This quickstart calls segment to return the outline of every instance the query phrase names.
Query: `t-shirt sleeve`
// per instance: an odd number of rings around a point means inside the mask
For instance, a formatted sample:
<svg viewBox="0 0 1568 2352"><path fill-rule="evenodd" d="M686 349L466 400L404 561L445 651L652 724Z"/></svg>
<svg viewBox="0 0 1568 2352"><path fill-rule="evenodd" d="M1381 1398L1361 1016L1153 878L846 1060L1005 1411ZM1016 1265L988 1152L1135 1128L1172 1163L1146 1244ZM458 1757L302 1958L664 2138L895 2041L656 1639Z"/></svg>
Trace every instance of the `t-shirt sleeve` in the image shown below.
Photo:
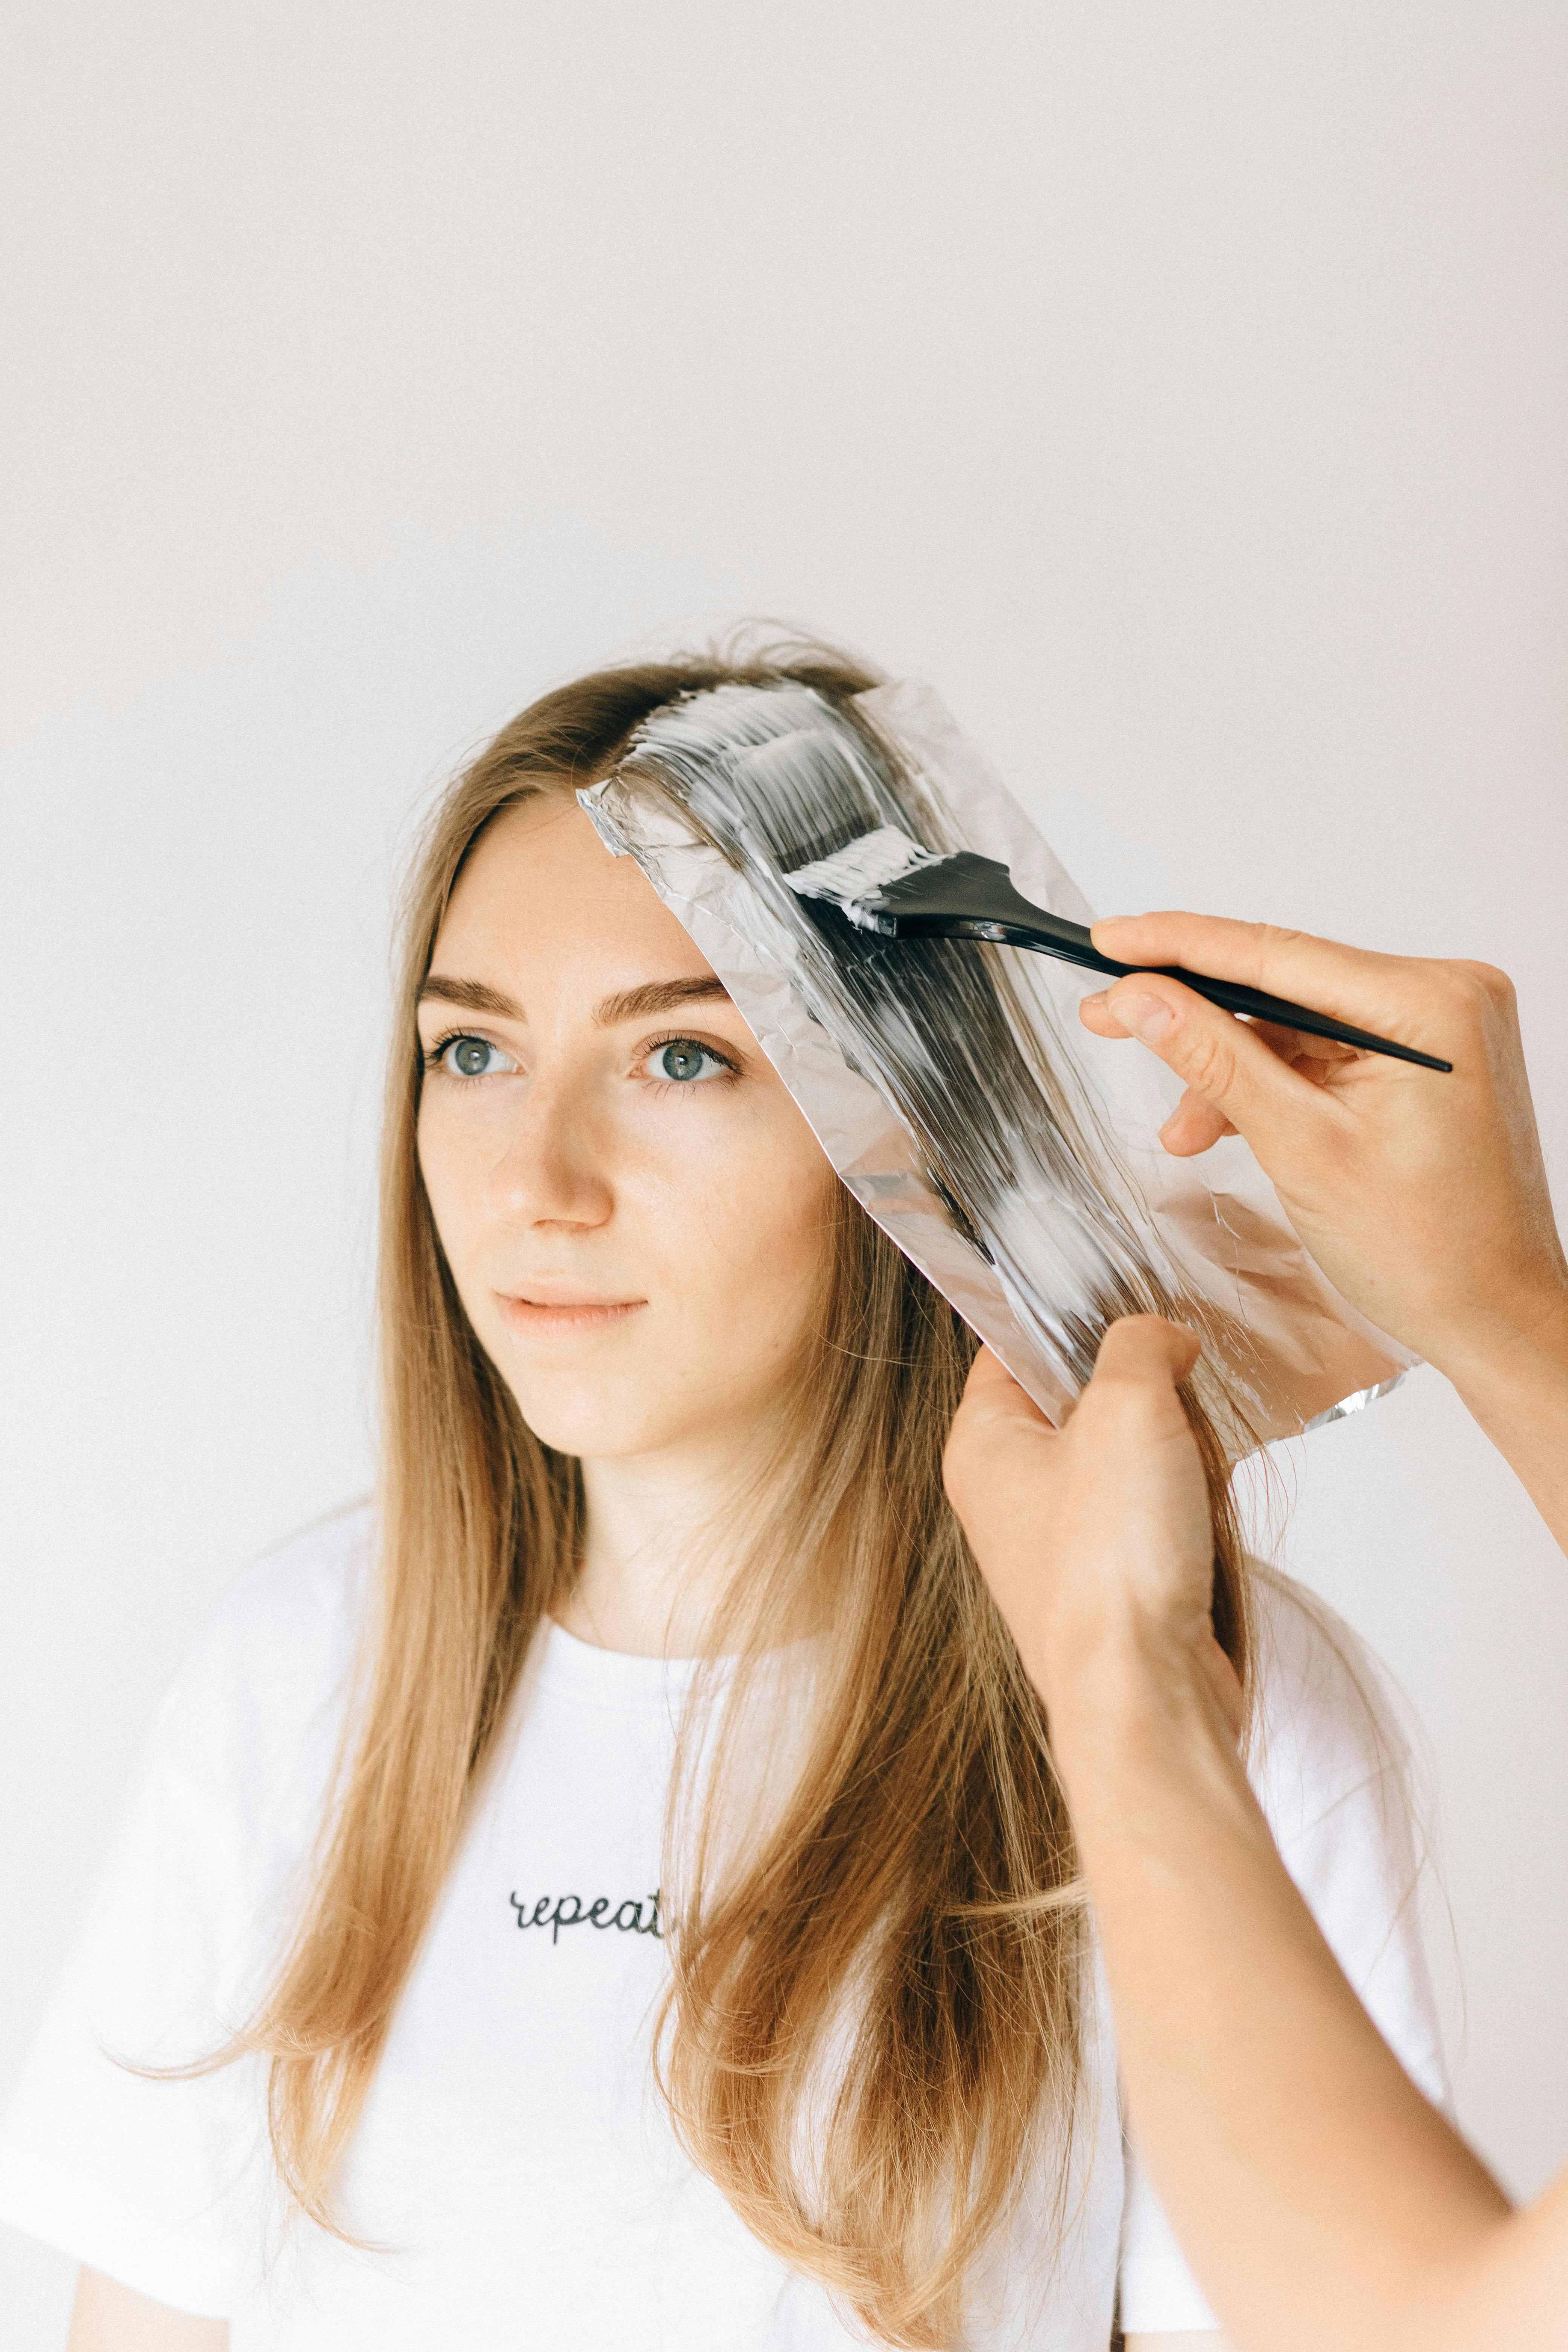
<svg viewBox="0 0 1568 2352"><path fill-rule="evenodd" d="M1361 1641L1318 1602L1270 1580L1259 1612L1257 1727L1249 1773L1286 1865L1372 2019L1418 2088L1445 2107L1449 2095L1436 2002L1419 1928L1417 1863L1407 1756L1383 1672ZM1121 2325L1127 2332L1217 2329L1218 2324L1184 2261L1131 2137L1124 2142L1125 2182L1119 2293Z"/></svg>
<svg viewBox="0 0 1568 2352"><path fill-rule="evenodd" d="M299 1579L265 1577L240 1593L188 1662L154 1717L74 1948L48 2003L0 2127L0 2218L156 2300L195 2315L227 2316L242 2263L255 2260L257 2200L265 2194L260 2068L254 2059L172 2080L137 2070L189 2066L218 2052L250 2012L299 1881L333 1744L333 1700L342 1686L341 1629L300 1601Z"/></svg>

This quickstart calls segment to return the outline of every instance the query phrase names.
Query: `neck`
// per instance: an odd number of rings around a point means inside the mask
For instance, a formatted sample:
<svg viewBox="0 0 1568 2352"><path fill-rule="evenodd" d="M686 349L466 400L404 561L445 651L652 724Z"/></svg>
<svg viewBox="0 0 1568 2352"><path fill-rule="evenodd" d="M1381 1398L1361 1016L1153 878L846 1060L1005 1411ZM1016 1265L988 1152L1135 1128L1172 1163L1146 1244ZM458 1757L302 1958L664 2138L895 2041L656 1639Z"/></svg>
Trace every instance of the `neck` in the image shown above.
<svg viewBox="0 0 1568 2352"><path fill-rule="evenodd" d="M708 1620L735 1559L726 1528L732 1530L749 1478L761 1465L764 1440L759 1432L747 1445L728 1442L642 1455L582 1459L586 1519L582 1563L570 1593L554 1613L566 1631L597 1647L640 1655L687 1656L702 1654Z"/></svg>

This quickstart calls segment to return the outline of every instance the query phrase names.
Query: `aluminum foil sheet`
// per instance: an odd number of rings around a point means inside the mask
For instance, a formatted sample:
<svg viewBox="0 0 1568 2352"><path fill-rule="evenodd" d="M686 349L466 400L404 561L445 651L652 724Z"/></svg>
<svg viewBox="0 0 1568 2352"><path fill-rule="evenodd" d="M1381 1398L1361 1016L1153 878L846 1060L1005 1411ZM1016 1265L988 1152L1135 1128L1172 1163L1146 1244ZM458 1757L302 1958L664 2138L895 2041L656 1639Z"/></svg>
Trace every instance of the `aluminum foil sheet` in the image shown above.
<svg viewBox="0 0 1568 2352"><path fill-rule="evenodd" d="M1089 906L1033 824L925 686L900 681L842 701L784 680L771 686L718 686L652 714L612 774L577 795L610 850L633 856L721 978L853 1195L1004 1361L1047 1414L1058 1422L1088 1379L1104 1326L1119 1313L1160 1310L1193 1323L1205 1339L1204 1391L1237 1453L1357 1410L1394 1385L1415 1359L1339 1297L1294 1234L1270 1183L1241 1139L1226 1139L1194 1160L1170 1159L1156 1139L1181 1090L1156 1058L1132 1044L1096 1040L1076 1018L1097 977L1029 950L963 941L887 940L856 929L836 908L795 896L783 877L888 824L940 856L964 848L1005 864L1019 892L1056 914L1087 924Z"/></svg>

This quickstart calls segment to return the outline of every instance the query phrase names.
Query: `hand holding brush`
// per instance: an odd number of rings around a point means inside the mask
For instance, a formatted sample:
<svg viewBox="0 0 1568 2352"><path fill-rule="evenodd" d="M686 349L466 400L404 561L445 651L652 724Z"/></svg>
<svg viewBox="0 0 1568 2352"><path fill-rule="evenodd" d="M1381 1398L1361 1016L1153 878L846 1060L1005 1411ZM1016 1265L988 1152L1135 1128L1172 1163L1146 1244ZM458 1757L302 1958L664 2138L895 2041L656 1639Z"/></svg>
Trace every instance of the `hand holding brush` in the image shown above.
<svg viewBox="0 0 1568 2352"><path fill-rule="evenodd" d="M1005 866L967 851L941 856L925 849L895 826L882 826L831 856L784 877L796 895L835 902L856 927L889 938L963 938L1022 947L1119 978L1138 968L1111 955L1089 929L1030 903L1016 891ZM1452 1064L1412 1045L1348 1025L1318 1011L1194 967L1166 968L1165 972L1233 1013L1286 1025L1447 1074Z"/></svg>
<svg viewBox="0 0 1568 2352"><path fill-rule="evenodd" d="M1161 1133L1165 1150L1184 1158L1239 1132L1272 1181L1293 1227L1335 1287L1363 1314L1447 1373L1500 1445L1480 1397L1525 1375L1542 1344L1560 1355L1568 1326L1568 1271L1557 1235L1523 1057L1513 991L1505 974L1481 963L1391 957L1268 927L1176 911L1097 922L1094 941L1132 971L1079 1006L1082 1024L1101 1038L1138 1037L1184 1081L1188 1091ZM1451 1047L1454 1071L1440 1088L1409 1066L1286 1024L1237 1021L1166 968L1190 962L1213 972L1306 996L1342 1017Z"/></svg>
<svg viewBox="0 0 1568 2352"><path fill-rule="evenodd" d="M1504 1359L1527 1370L1539 1332L1568 1318L1568 1275L1552 1217L1510 982L1485 964L1388 957L1268 927L1177 912L1105 919L1086 929L1031 905L1014 890L1005 866L968 853L939 858L889 825L785 877L797 895L833 901L857 927L888 939L959 937L1030 948L1108 974L1116 984L1080 1004L1083 1025L1105 1039L1137 1036L1186 1083L1187 1094L1161 1133L1166 1150L1186 1158L1239 1132L1270 1179L1294 1229L1336 1289L1371 1320L1447 1372L1496 1437L1468 1381L1496 1385Z"/></svg>

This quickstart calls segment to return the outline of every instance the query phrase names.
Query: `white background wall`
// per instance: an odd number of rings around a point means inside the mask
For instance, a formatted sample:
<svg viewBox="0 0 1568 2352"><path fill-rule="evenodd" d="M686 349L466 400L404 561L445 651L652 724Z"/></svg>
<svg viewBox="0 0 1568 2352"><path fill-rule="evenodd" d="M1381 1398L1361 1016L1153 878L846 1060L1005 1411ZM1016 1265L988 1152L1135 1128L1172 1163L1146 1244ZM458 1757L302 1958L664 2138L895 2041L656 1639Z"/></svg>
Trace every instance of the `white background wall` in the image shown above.
<svg viewBox="0 0 1568 2352"><path fill-rule="evenodd" d="M364 1486L371 1170L389 876L411 814L464 748L551 680L746 614L786 614L934 680L1025 795L1100 908L1180 902L1290 921L1394 949L1489 956L1517 974L1560 1200L1568 1163L1563 690L1568 16L1509 0L934 5L928 0L379 1L9 0L4 517L8 593L4 1133L5 1574L0 1664L0 2076L12 2069L64 1947L149 1708L215 1597L247 1556ZM1294 1560L1390 1657L1428 1726L1468 2014L1461 2110L1509 2183L1531 2189L1568 2147L1568 1573L1435 1374L1373 1412L1295 1450ZM19 2347L60 2344L69 2266L12 2238L0 2257L0 2332Z"/></svg>

